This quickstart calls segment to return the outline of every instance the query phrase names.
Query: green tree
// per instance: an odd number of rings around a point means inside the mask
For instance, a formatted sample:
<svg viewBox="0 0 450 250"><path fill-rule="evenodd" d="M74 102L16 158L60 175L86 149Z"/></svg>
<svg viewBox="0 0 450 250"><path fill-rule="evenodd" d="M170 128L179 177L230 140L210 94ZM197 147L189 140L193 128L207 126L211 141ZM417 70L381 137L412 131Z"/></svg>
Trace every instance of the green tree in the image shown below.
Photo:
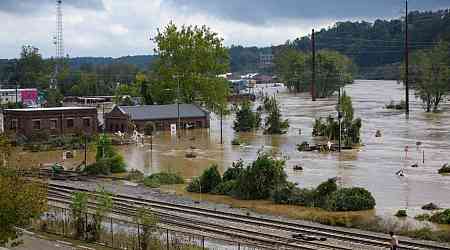
<svg viewBox="0 0 450 250"><path fill-rule="evenodd" d="M20 233L16 228L28 226L31 220L38 218L46 210L47 200L47 190L46 185L41 182L21 177L14 171L2 167L0 170L0 246L4 246L12 241L16 240Z"/></svg>
<svg viewBox="0 0 450 250"><path fill-rule="evenodd" d="M289 123L287 119L286 120L282 120L281 111L279 107L278 100L277 102L276 97L268 97L264 102L264 108L268 114L265 121L265 133L270 134L282 134L286 133L288 128L289 128Z"/></svg>
<svg viewBox="0 0 450 250"><path fill-rule="evenodd" d="M339 88L351 83L353 83L353 76L354 67L352 61L347 57L335 51L327 50L320 50L316 56L316 75L315 92L318 98L328 97L334 94ZM308 53L304 53L289 47L281 51L275 58L275 64L277 73L281 78L281 79L291 91L300 92L311 91L312 67L312 56Z"/></svg>
<svg viewBox="0 0 450 250"><path fill-rule="evenodd" d="M58 89L49 89L47 95L47 103L48 107L58 107L62 106L62 104L64 97Z"/></svg>
<svg viewBox="0 0 450 250"><path fill-rule="evenodd" d="M450 52L448 43L444 42L440 42L437 46L429 50L418 51L411 56L412 65L410 66L411 76L412 74L411 81L418 97L422 100L424 109L428 112L436 112L439 108L440 105L450 89L450 61L449 56ZM402 72L404 72L404 65L402 65Z"/></svg>
<svg viewBox="0 0 450 250"><path fill-rule="evenodd" d="M100 236L102 229L102 221L104 217L112 211L113 203L112 195L110 192L106 191L104 187L98 187L94 199L96 203L95 213L93 219L93 224L92 229L93 241L98 241L100 240Z"/></svg>
<svg viewBox="0 0 450 250"><path fill-rule="evenodd" d="M229 60L229 55L227 49L223 47L223 39L219 38L218 35L205 26L200 27L196 26L183 26L179 29L172 21L162 30L158 30L157 35L152 39L156 44L155 53L158 57L153 66L153 73L155 80L151 88L156 103L162 104L174 102L179 94L180 102L191 103L195 101L199 101L204 102L207 106L212 107L216 104L222 104L226 102L228 93L228 85L225 79L222 79L216 76L228 72ZM180 87L180 91L178 91L178 82Z"/></svg>
<svg viewBox="0 0 450 250"><path fill-rule="evenodd" d="M87 213L88 205L88 193L84 192L74 192L72 195L72 203L70 204L70 208L72 213L72 217L75 229L75 233L74 237L77 239L84 239L85 235L85 229L87 226L87 222L85 219L85 213Z"/></svg>
<svg viewBox="0 0 450 250"><path fill-rule="evenodd" d="M251 108L251 105L249 101L243 102L236 111L236 120L235 118L233 129L237 132L248 132L257 129L260 125L261 121L261 117L259 113L257 112L253 112Z"/></svg>
<svg viewBox="0 0 450 250"><path fill-rule="evenodd" d="M285 185L287 176L283 168L285 164L285 160L279 160L275 159L266 153L259 153L257 159L242 172L237 179L237 181L235 193L238 198L243 199L266 199L270 197L271 192Z"/></svg>
<svg viewBox="0 0 450 250"><path fill-rule="evenodd" d="M9 158L13 150L12 145L9 139L4 133L0 134L0 166L2 166L4 168L8 166Z"/></svg>
<svg viewBox="0 0 450 250"><path fill-rule="evenodd" d="M207 193L211 192L214 188L222 182L222 179L220 174L218 170L218 166L217 165L213 165L204 171L200 178L201 189L201 193Z"/></svg>
<svg viewBox="0 0 450 250"><path fill-rule="evenodd" d="M159 219L155 214L150 208L142 207L141 207L137 209L134 219L135 223L137 223L139 228L140 228L139 233L140 231L140 249L147 249L151 245L151 241L153 233L156 232Z"/></svg>
<svg viewBox="0 0 450 250"><path fill-rule="evenodd" d="M24 87L48 86L49 81L53 66L51 61L45 61L40 53L38 48L28 45L22 47L20 58L17 62L16 69L17 76L16 77L18 82Z"/></svg>

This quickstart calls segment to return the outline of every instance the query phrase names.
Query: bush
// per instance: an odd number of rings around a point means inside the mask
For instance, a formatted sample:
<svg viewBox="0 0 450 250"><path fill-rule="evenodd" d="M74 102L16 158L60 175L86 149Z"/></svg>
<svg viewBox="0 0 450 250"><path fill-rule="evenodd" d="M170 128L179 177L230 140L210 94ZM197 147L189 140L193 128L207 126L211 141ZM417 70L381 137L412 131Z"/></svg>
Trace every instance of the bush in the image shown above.
<svg viewBox="0 0 450 250"><path fill-rule="evenodd" d="M428 214L420 214L414 217L414 218L419 221L429 221L431 218L432 217Z"/></svg>
<svg viewBox="0 0 450 250"><path fill-rule="evenodd" d="M403 209L400 210L399 209L395 215L397 217L407 217L407 211Z"/></svg>
<svg viewBox="0 0 450 250"><path fill-rule="evenodd" d="M196 177L194 178L193 178L191 182L189 184L186 189L189 192L200 193L201 189L200 180L200 178Z"/></svg>
<svg viewBox="0 0 450 250"><path fill-rule="evenodd" d="M235 188L236 190L237 181L235 180L230 180L222 182L213 189L211 193L213 194L220 195L233 195Z"/></svg>
<svg viewBox="0 0 450 250"><path fill-rule="evenodd" d="M122 156L121 155L117 155L113 157L100 159L96 162L92 164L87 166L84 170L88 175L108 175L112 173L121 173L126 172L126 164L125 164Z"/></svg>
<svg viewBox="0 0 450 250"><path fill-rule="evenodd" d="M255 161L245 169L242 172L237 180L236 197L242 199L266 199L270 197L273 190L278 187L279 188L286 185L286 174L283 168L285 164L285 160L277 160L266 153L260 153Z"/></svg>
<svg viewBox="0 0 450 250"><path fill-rule="evenodd" d="M435 213L435 214L431 216L430 221L440 224L450 224L450 209L447 209L441 212Z"/></svg>
<svg viewBox="0 0 450 250"><path fill-rule="evenodd" d="M438 173L441 174L446 174L450 173L450 165L446 164L445 164L439 169Z"/></svg>
<svg viewBox="0 0 450 250"><path fill-rule="evenodd" d="M250 101L246 101L242 103L242 105L237 109L236 114L236 119L234 122L233 129L237 132L248 132L257 129L260 125L261 120L260 115L260 114L252 111Z"/></svg>
<svg viewBox="0 0 450 250"><path fill-rule="evenodd" d="M335 192L328 198L326 208L332 211L356 211L373 209L376 204L375 200L370 192L363 188L342 188Z"/></svg>
<svg viewBox="0 0 450 250"><path fill-rule="evenodd" d="M87 166L83 171L89 175L108 175L111 173L111 169L109 164L108 159L102 159L100 160Z"/></svg>
<svg viewBox="0 0 450 250"><path fill-rule="evenodd" d="M202 193L208 193L210 192L223 181L220 174L218 170L218 166L216 165L212 165L212 166L205 170L201 176L200 178L201 190Z"/></svg>
<svg viewBox="0 0 450 250"><path fill-rule="evenodd" d="M226 170L223 175L223 178L222 178L224 182L232 180L236 180L241 175L244 170L244 162L241 160L237 161L232 163L232 167Z"/></svg>
<svg viewBox="0 0 450 250"><path fill-rule="evenodd" d="M176 174L170 173L156 173L144 178L144 185L148 186L148 184L151 186L158 185L156 186L163 185L182 184L184 183L184 179L180 176Z"/></svg>
<svg viewBox="0 0 450 250"><path fill-rule="evenodd" d="M234 138L231 142L232 145L235 146L240 146L242 142L241 141L239 138Z"/></svg>
<svg viewBox="0 0 450 250"><path fill-rule="evenodd" d="M118 154L114 156L109 158L103 159L106 160L110 165L111 173L121 173L126 172L126 165L122 156Z"/></svg>

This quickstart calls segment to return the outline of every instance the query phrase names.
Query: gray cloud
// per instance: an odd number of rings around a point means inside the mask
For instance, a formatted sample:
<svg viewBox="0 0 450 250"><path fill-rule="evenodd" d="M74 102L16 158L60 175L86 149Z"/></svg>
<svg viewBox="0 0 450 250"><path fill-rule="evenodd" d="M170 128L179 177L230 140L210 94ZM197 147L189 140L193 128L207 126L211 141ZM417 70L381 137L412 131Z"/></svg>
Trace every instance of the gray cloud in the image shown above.
<svg viewBox="0 0 450 250"><path fill-rule="evenodd" d="M0 11L2 12L16 14L25 15L36 12L40 10L48 8L52 6L56 6L56 0L0 0ZM102 0L63 0L63 6L69 6L82 9L87 9L100 10L104 9L104 6Z"/></svg>
<svg viewBox="0 0 450 250"><path fill-rule="evenodd" d="M392 17L399 17L403 11L405 0L298 0L205 0L168 0L165 2L179 9L179 11L192 12L200 12L208 15L212 15L224 19L230 19L241 22L257 25L262 25L270 23L274 20L281 19L317 19L321 18L342 19L365 18L370 19ZM410 8L419 10L424 9L430 10L431 9L450 7L450 0L410 0Z"/></svg>

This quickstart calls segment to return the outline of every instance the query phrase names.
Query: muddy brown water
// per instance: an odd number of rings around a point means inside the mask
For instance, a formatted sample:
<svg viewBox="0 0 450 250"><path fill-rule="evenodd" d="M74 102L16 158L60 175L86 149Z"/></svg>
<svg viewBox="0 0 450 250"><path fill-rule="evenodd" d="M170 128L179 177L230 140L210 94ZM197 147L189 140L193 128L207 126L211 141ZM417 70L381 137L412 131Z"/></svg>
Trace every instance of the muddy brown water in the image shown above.
<svg viewBox="0 0 450 250"><path fill-rule="evenodd" d="M217 164L223 172L234 161L241 159L247 162L254 160L259 150L269 151L278 157L287 157L286 171L290 181L296 182L302 187L313 187L329 178L339 176L339 184L343 186L361 186L371 191L377 201L376 214L392 214L399 209L408 209L408 213L413 215L422 212L419 207L432 201L443 207L450 207L450 176L439 175L437 171L443 163L450 162L450 107L448 103L444 103L441 108L442 112L437 114L428 114L423 111L420 101L411 93L411 113L408 120L402 112L384 109L391 100L400 101L404 96L404 88L395 81L368 81L360 80L344 88L352 98L356 116L363 119L362 138L364 146L358 150L344 151L340 153L297 152L296 145L303 141L318 142L311 135L314 118L327 116L331 113L336 115L335 106L338 98L332 97L312 102L309 94L291 94L281 87L265 87L259 90L269 94L276 94L280 102L283 117L289 119L291 127L286 135L265 135L261 132L236 134L232 128L234 116L226 117L223 123L223 136L224 144L220 145L220 123L217 117L212 114L211 129L181 131L179 138L168 133L158 133L153 139L153 151L148 140L144 145L132 145L119 147L125 158L130 169L135 168L149 174L163 171L177 173L188 179L200 175L210 164ZM237 136L246 142L245 146L231 146L231 140ZM293 166L298 164L304 166L304 172L293 171ZM400 177L394 174L401 168L405 168L405 177ZM191 151L198 157L190 160L184 156ZM382 138L374 138L377 130L381 130ZM425 150L425 164L422 164L422 150ZM410 168L416 161L420 162L418 168ZM416 146L417 141L423 142L418 151ZM408 155L404 152L405 146L409 147ZM48 155L48 160L54 159ZM301 136L298 129L302 130Z"/></svg>

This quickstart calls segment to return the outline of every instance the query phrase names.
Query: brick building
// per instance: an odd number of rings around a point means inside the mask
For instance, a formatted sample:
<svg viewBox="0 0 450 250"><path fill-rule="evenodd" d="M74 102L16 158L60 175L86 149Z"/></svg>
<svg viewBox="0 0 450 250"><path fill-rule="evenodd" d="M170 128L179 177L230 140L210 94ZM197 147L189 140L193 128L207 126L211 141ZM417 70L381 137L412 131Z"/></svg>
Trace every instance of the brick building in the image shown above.
<svg viewBox="0 0 450 250"><path fill-rule="evenodd" d="M157 130L170 130L170 124L178 124L178 109L177 104L171 104L169 105L155 105L133 106L115 106L111 112L105 115L106 130L109 132L115 132L119 131L124 132L131 132L129 126L131 123L136 125L137 130L142 132L146 123L151 122L154 124ZM209 112L193 104L180 104L180 127L185 128L209 128L210 122Z"/></svg>
<svg viewBox="0 0 450 250"><path fill-rule="evenodd" d="M6 109L3 111L4 127L4 131L9 135L21 135L30 138L35 134L46 132L50 135L54 136L78 134L81 133L91 135L97 133L98 124L97 109L88 107L56 107L54 108L38 108L16 109Z"/></svg>

